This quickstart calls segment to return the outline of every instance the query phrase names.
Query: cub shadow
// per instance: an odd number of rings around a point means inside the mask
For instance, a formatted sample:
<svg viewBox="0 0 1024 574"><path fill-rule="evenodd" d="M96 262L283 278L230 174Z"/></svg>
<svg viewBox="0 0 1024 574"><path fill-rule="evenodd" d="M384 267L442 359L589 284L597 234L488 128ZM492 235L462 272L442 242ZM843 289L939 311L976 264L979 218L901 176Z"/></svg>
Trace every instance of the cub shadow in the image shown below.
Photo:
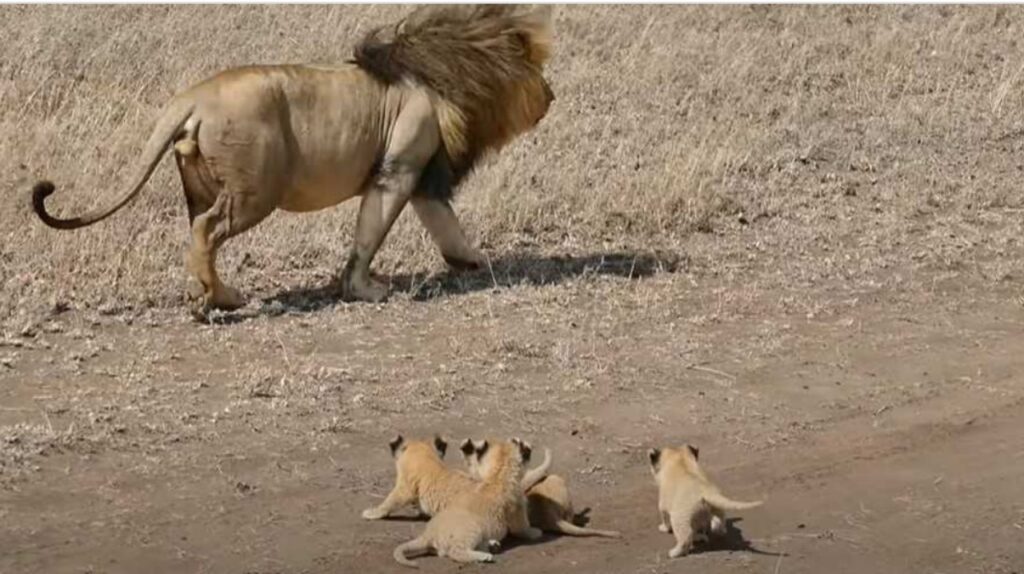
<svg viewBox="0 0 1024 574"><path fill-rule="evenodd" d="M579 536L557 532L543 531L542 537L536 540L531 541L510 536L502 541L502 552L506 552L517 548L548 543L563 538L582 538ZM589 514L592 508L586 507L581 510L577 511L571 519L572 523L580 527L588 527L590 524ZM600 529L615 530L609 526L594 526L594 528ZM585 538L600 538L604 540L620 540L593 536L589 536ZM624 536L626 533L619 533Z"/></svg>
<svg viewBox="0 0 1024 574"><path fill-rule="evenodd" d="M741 529L735 525L743 519L741 517L726 518L726 533L718 535L711 535L707 542L695 544L693 554L727 551L736 552L749 552L755 554L770 556L784 556L788 554L765 551L756 548L744 537Z"/></svg>
<svg viewBox="0 0 1024 574"><path fill-rule="evenodd" d="M411 513L405 514L393 514L374 520L377 522L383 522L414 523L419 522L424 524L429 521L429 516Z"/></svg>
<svg viewBox="0 0 1024 574"><path fill-rule="evenodd" d="M412 300L421 302L487 290L496 290L518 286L547 286L587 277L606 276L639 279L648 277L660 272L673 272L685 264L685 256L669 253L650 253L615 252L574 256L519 254L501 256L491 261L489 266L471 271L457 271L449 269L435 274L396 274L382 278L390 280L391 295L408 294ZM233 323L263 315L314 312L341 302L339 278L335 277L326 285L287 290L262 300L261 309L231 313L218 318L217 323Z"/></svg>

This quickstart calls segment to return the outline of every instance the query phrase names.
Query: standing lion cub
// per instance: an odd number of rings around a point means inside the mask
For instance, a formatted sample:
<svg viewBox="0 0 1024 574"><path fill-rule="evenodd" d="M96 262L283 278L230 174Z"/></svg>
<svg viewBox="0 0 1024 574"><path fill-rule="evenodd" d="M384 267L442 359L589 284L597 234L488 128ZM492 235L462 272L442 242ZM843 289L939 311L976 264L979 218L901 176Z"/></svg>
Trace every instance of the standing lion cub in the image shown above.
<svg viewBox="0 0 1024 574"><path fill-rule="evenodd" d="M694 542L707 540L707 531L717 534L725 533L724 509L741 510L761 506L762 501L748 502L734 501L724 496L698 465L699 450L688 444L678 448L650 449L649 454L651 470L659 487L659 500L658 507L661 521L659 531L674 533L677 543L669 552L669 557L674 558L685 555L691 550Z"/></svg>

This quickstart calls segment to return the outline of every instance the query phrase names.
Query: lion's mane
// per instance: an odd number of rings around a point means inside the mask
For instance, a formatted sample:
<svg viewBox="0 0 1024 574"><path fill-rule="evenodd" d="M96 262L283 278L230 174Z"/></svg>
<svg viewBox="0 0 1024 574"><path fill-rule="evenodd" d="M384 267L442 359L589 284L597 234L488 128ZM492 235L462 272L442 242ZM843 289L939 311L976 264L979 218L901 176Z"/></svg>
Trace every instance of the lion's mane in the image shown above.
<svg viewBox="0 0 1024 574"><path fill-rule="evenodd" d="M410 83L427 89L433 96L446 158L435 158L430 168L443 169L447 185L454 189L486 152L498 150L519 134L531 128L538 117L543 115L554 96L542 73L543 65L550 56L552 40L550 7L527 8L513 5L472 5L446 7L428 6L418 9L394 25L373 30L354 48L354 61L365 71L386 84Z"/></svg>

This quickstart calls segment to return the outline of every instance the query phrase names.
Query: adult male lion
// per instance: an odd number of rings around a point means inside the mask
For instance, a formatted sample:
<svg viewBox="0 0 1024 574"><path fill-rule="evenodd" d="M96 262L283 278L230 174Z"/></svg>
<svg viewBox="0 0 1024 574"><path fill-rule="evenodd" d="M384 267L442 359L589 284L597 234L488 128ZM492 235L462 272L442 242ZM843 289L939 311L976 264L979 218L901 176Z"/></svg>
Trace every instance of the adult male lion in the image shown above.
<svg viewBox="0 0 1024 574"><path fill-rule="evenodd" d="M245 304L242 295L221 282L215 270L215 254L225 240L257 224L277 208L295 212L319 210L361 195L354 244L340 281L343 297L377 302L387 298L387 288L370 277L369 266L397 216L409 201L450 266L471 269L483 263L483 256L469 244L449 203L455 188L485 152L495 151L543 119L554 97L542 73L553 42L549 7L529 9L510 5L470 6L418 9L392 28L373 30L356 46L353 59L337 67L291 65L243 67L224 71L178 94L167 104L144 150L131 189L111 207L66 220L47 213L43 201L55 190L51 181L39 181L32 191L33 208L45 224L58 229L81 228L106 218L136 197L172 142L188 208L193 240L185 263L202 288L194 292L202 313L211 308L233 309Z"/></svg>

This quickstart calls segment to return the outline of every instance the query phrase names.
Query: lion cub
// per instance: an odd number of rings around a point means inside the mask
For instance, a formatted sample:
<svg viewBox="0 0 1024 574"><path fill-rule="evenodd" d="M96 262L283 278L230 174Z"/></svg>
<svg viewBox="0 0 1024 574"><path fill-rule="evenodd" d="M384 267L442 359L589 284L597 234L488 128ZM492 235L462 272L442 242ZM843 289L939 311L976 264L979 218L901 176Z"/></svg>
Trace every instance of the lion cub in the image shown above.
<svg viewBox="0 0 1024 574"><path fill-rule="evenodd" d="M524 509L522 482L525 464L530 460L531 447L515 437L508 441L493 442L489 441L468 445L477 461L481 479L472 489L457 496L449 505L430 520L421 536L395 547L393 558L402 565L417 567L409 558L433 552L440 556L446 556L457 562L493 562L494 556L490 551L508 534L533 540L541 537L541 530L530 527Z"/></svg>
<svg viewBox="0 0 1024 574"><path fill-rule="evenodd" d="M748 502L734 501L724 496L698 465L699 450L689 444L679 448L650 449L649 454L651 469L659 488L660 531L674 533L677 543L669 552L669 558L681 557L691 551L694 541L707 541L707 530L717 534L724 534L726 525L724 517L724 509L741 510L761 506L762 501Z"/></svg>
<svg viewBox="0 0 1024 574"><path fill-rule="evenodd" d="M581 527L574 523L576 516L570 497L566 482L561 476L553 474L542 476L531 470L531 475L536 475L537 480L528 480L534 477L524 477L523 485L526 495L527 514L530 525L548 532L579 536L600 536L617 538L621 536L619 532ZM479 463L473 453L468 453L465 457L471 475L479 477ZM548 467L551 461L550 450L545 449L545 462L534 470Z"/></svg>
<svg viewBox="0 0 1024 574"><path fill-rule="evenodd" d="M396 481L394 487L383 502L377 506L363 511L362 517L371 520L384 518L397 509L412 504L417 504L422 515L432 516L442 510L460 493L473 488L475 482L468 474L451 470L442 461L447 449L447 442L439 436L435 436L432 444L422 440L406 441L399 435L389 443L396 468Z"/></svg>
<svg viewBox="0 0 1024 574"><path fill-rule="evenodd" d="M527 496L528 517L531 525L535 526L545 531L577 536L599 536L615 538L621 537L618 531L601 530L578 526L574 521L576 517L565 479L553 473L540 480L526 492Z"/></svg>
<svg viewBox="0 0 1024 574"><path fill-rule="evenodd" d="M377 506L363 511L363 519L374 520L384 518L397 509L410 504L417 504L422 516L433 516L445 508L457 495L473 488L477 481L465 472L452 470L442 462L447 450L447 443L441 436L435 436L432 444L421 440L407 441L400 435L388 443L396 464L396 482L392 490L383 502ZM532 484L545 474L550 464L549 455L542 464L524 474L523 482ZM468 440L463 443L463 456L468 458L472 448L468 453L465 447Z"/></svg>

